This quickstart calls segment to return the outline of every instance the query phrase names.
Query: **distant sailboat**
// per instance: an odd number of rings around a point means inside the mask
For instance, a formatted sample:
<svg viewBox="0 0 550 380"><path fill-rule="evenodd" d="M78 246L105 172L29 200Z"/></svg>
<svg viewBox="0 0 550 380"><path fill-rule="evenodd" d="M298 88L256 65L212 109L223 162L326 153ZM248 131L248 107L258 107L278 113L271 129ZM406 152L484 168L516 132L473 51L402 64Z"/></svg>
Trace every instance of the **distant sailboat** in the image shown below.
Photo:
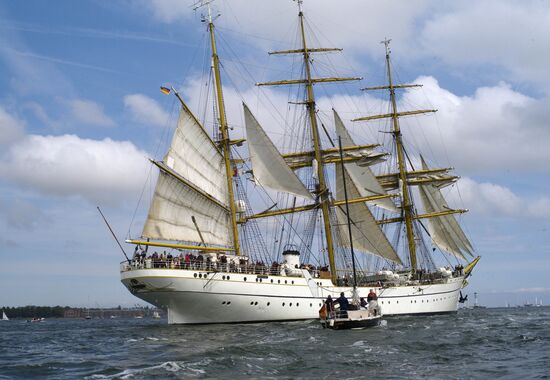
<svg viewBox="0 0 550 380"><path fill-rule="evenodd" d="M9 319L4 311L2 313L2 319L0 320L5 321L9 321Z"/></svg>

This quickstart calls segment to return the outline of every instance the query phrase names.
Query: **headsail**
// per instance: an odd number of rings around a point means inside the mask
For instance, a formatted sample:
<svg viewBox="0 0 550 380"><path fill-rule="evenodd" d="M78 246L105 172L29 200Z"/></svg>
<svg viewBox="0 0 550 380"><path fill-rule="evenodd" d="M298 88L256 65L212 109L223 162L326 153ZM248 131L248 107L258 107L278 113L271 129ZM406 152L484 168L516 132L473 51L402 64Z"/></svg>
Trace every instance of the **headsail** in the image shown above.
<svg viewBox="0 0 550 380"><path fill-rule="evenodd" d="M232 242L230 230L231 226L224 162L223 156L198 121L185 105L183 105L171 145L163 163L155 163L161 169L147 219L143 231L142 236L155 239L185 241L200 244L201 240L197 228L199 228L207 245L231 246ZM197 227L193 223L192 216L196 217Z"/></svg>
<svg viewBox="0 0 550 380"><path fill-rule="evenodd" d="M352 223L352 236L354 249L359 251L366 252L379 256L399 264L403 263L389 242L386 236L379 226L366 204L362 203L357 203L349 204L350 216ZM342 237L348 236L347 225L347 219L342 208L336 208L336 213L341 234ZM362 197L357 187L351 179L351 177L346 166L346 183L350 199ZM343 180L340 166L336 165L336 195L337 199L344 199ZM349 239L343 239L342 246L349 247Z"/></svg>
<svg viewBox="0 0 550 380"><path fill-rule="evenodd" d="M312 199L311 194L296 175L289 167L273 143L260 125L247 106L243 103L245 119L247 140L255 179L262 185L271 189L288 193L308 199Z"/></svg>
<svg viewBox="0 0 550 380"><path fill-rule="evenodd" d="M441 249L459 258L465 260L464 253L473 256L473 247L453 215L445 215L428 219L428 227L433 243ZM450 209L445 200L438 187L432 184L419 185L419 190L424 208L427 213L446 211ZM421 156L422 166L424 170L428 169L427 165Z"/></svg>
<svg viewBox="0 0 550 380"><path fill-rule="evenodd" d="M378 181L376 177L368 166L359 165L356 163L347 163L345 166L348 173L358 190L361 197L364 197L374 195L386 195L385 191ZM334 115L336 131L337 135L341 138L343 148L356 145L338 114L334 109ZM394 212L398 212L398 210L393 202L389 197L368 202L368 203Z"/></svg>

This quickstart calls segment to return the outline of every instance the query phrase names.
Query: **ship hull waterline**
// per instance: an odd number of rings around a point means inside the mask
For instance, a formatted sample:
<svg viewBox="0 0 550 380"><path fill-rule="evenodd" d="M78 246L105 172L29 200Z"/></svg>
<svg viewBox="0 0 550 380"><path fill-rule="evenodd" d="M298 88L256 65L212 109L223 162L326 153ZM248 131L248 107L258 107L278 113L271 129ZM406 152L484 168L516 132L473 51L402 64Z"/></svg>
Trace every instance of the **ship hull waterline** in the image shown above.
<svg viewBox="0 0 550 380"><path fill-rule="evenodd" d="M138 269L121 272L121 281L135 296L157 307L168 310L168 324L196 324L283 321L318 319L318 310L328 295L336 296L343 292L351 299L351 287L335 287L329 279L297 277L264 275L228 272L209 272L197 270L167 269ZM370 289L374 289L378 295L383 316L444 314L456 312L458 308L459 293L462 288L463 276L446 279L445 283L407 285L383 287L358 287L360 297L366 297Z"/></svg>

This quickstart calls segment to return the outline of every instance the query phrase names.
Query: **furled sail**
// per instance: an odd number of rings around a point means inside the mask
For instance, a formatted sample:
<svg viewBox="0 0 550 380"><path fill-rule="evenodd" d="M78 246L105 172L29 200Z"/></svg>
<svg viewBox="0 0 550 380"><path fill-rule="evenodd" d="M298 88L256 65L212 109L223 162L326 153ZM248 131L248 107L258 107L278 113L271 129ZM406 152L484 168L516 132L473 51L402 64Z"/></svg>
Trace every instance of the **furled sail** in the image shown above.
<svg viewBox="0 0 550 380"><path fill-rule="evenodd" d="M230 230L230 218L224 159L220 151L188 108L183 105L171 145L162 163L155 163L161 168L152 202L142 235L152 239L185 241L200 244L201 240L197 228L201 231L205 244L220 246L232 246ZM191 221L194 215L198 226Z"/></svg>
<svg viewBox="0 0 550 380"><path fill-rule="evenodd" d="M363 166L356 163L347 163L345 166L348 173L358 190L361 197L364 197L374 195L386 195L385 191L378 181L376 177L368 166ZM356 145L335 109L334 111L334 115L336 131L337 135L341 138L342 146L347 147ZM393 202L390 198L377 199L379 200L369 201L368 203L394 212L398 212L398 210Z"/></svg>
<svg viewBox="0 0 550 380"><path fill-rule="evenodd" d="M364 202L349 204L350 218L352 222L352 235L354 250L371 253L402 265L402 261L397 254L384 233L380 228L372 214ZM347 225L347 218L344 212L346 206L336 207L336 212L340 234L343 238L340 243L344 247L349 247L349 237ZM342 170L340 165L336 165L336 196L338 200L345 199L343 185ZM360 193L354 183L353 183L346 167L345 173L349 199L357 198L361 197Z"/></svg>
<svg viewBox="0 0 550 380"><path fill-rule="evenodd" d="M246 128L247 141L255 179L262 185L274 190L288 193L308 199L312 199L311 194L297 176L288 166L275 146L244 102L243 104Z"/></svg>
<svg viewBox="0 0 550 380"><path fill-rule="evenodd" d="M465 260L464 253L473 255L473 247L453 215L446 215L435 217L428 219L428 227L433 243L441 249L457 257ZM419 185L419 191L424 208L427 213L446 211L450 210L445 200L438 187L432 184ZM423 170L427 170L428 168L423 158L421 157Z"/></svg>

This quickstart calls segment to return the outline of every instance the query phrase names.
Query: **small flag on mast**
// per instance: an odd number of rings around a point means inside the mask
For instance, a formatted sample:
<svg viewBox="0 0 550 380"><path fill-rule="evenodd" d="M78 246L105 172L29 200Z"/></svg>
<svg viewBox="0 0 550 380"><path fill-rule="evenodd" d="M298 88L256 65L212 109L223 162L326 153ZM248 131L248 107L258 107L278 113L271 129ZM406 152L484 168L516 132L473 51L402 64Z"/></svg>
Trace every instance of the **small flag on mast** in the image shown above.
<svg viewBox="0 0 550 380"><path fill-rule="evenodd" d="M170 94L171 90L170 88L165 87L161 86L160 89L160 91L164 94Z"/></svg>

